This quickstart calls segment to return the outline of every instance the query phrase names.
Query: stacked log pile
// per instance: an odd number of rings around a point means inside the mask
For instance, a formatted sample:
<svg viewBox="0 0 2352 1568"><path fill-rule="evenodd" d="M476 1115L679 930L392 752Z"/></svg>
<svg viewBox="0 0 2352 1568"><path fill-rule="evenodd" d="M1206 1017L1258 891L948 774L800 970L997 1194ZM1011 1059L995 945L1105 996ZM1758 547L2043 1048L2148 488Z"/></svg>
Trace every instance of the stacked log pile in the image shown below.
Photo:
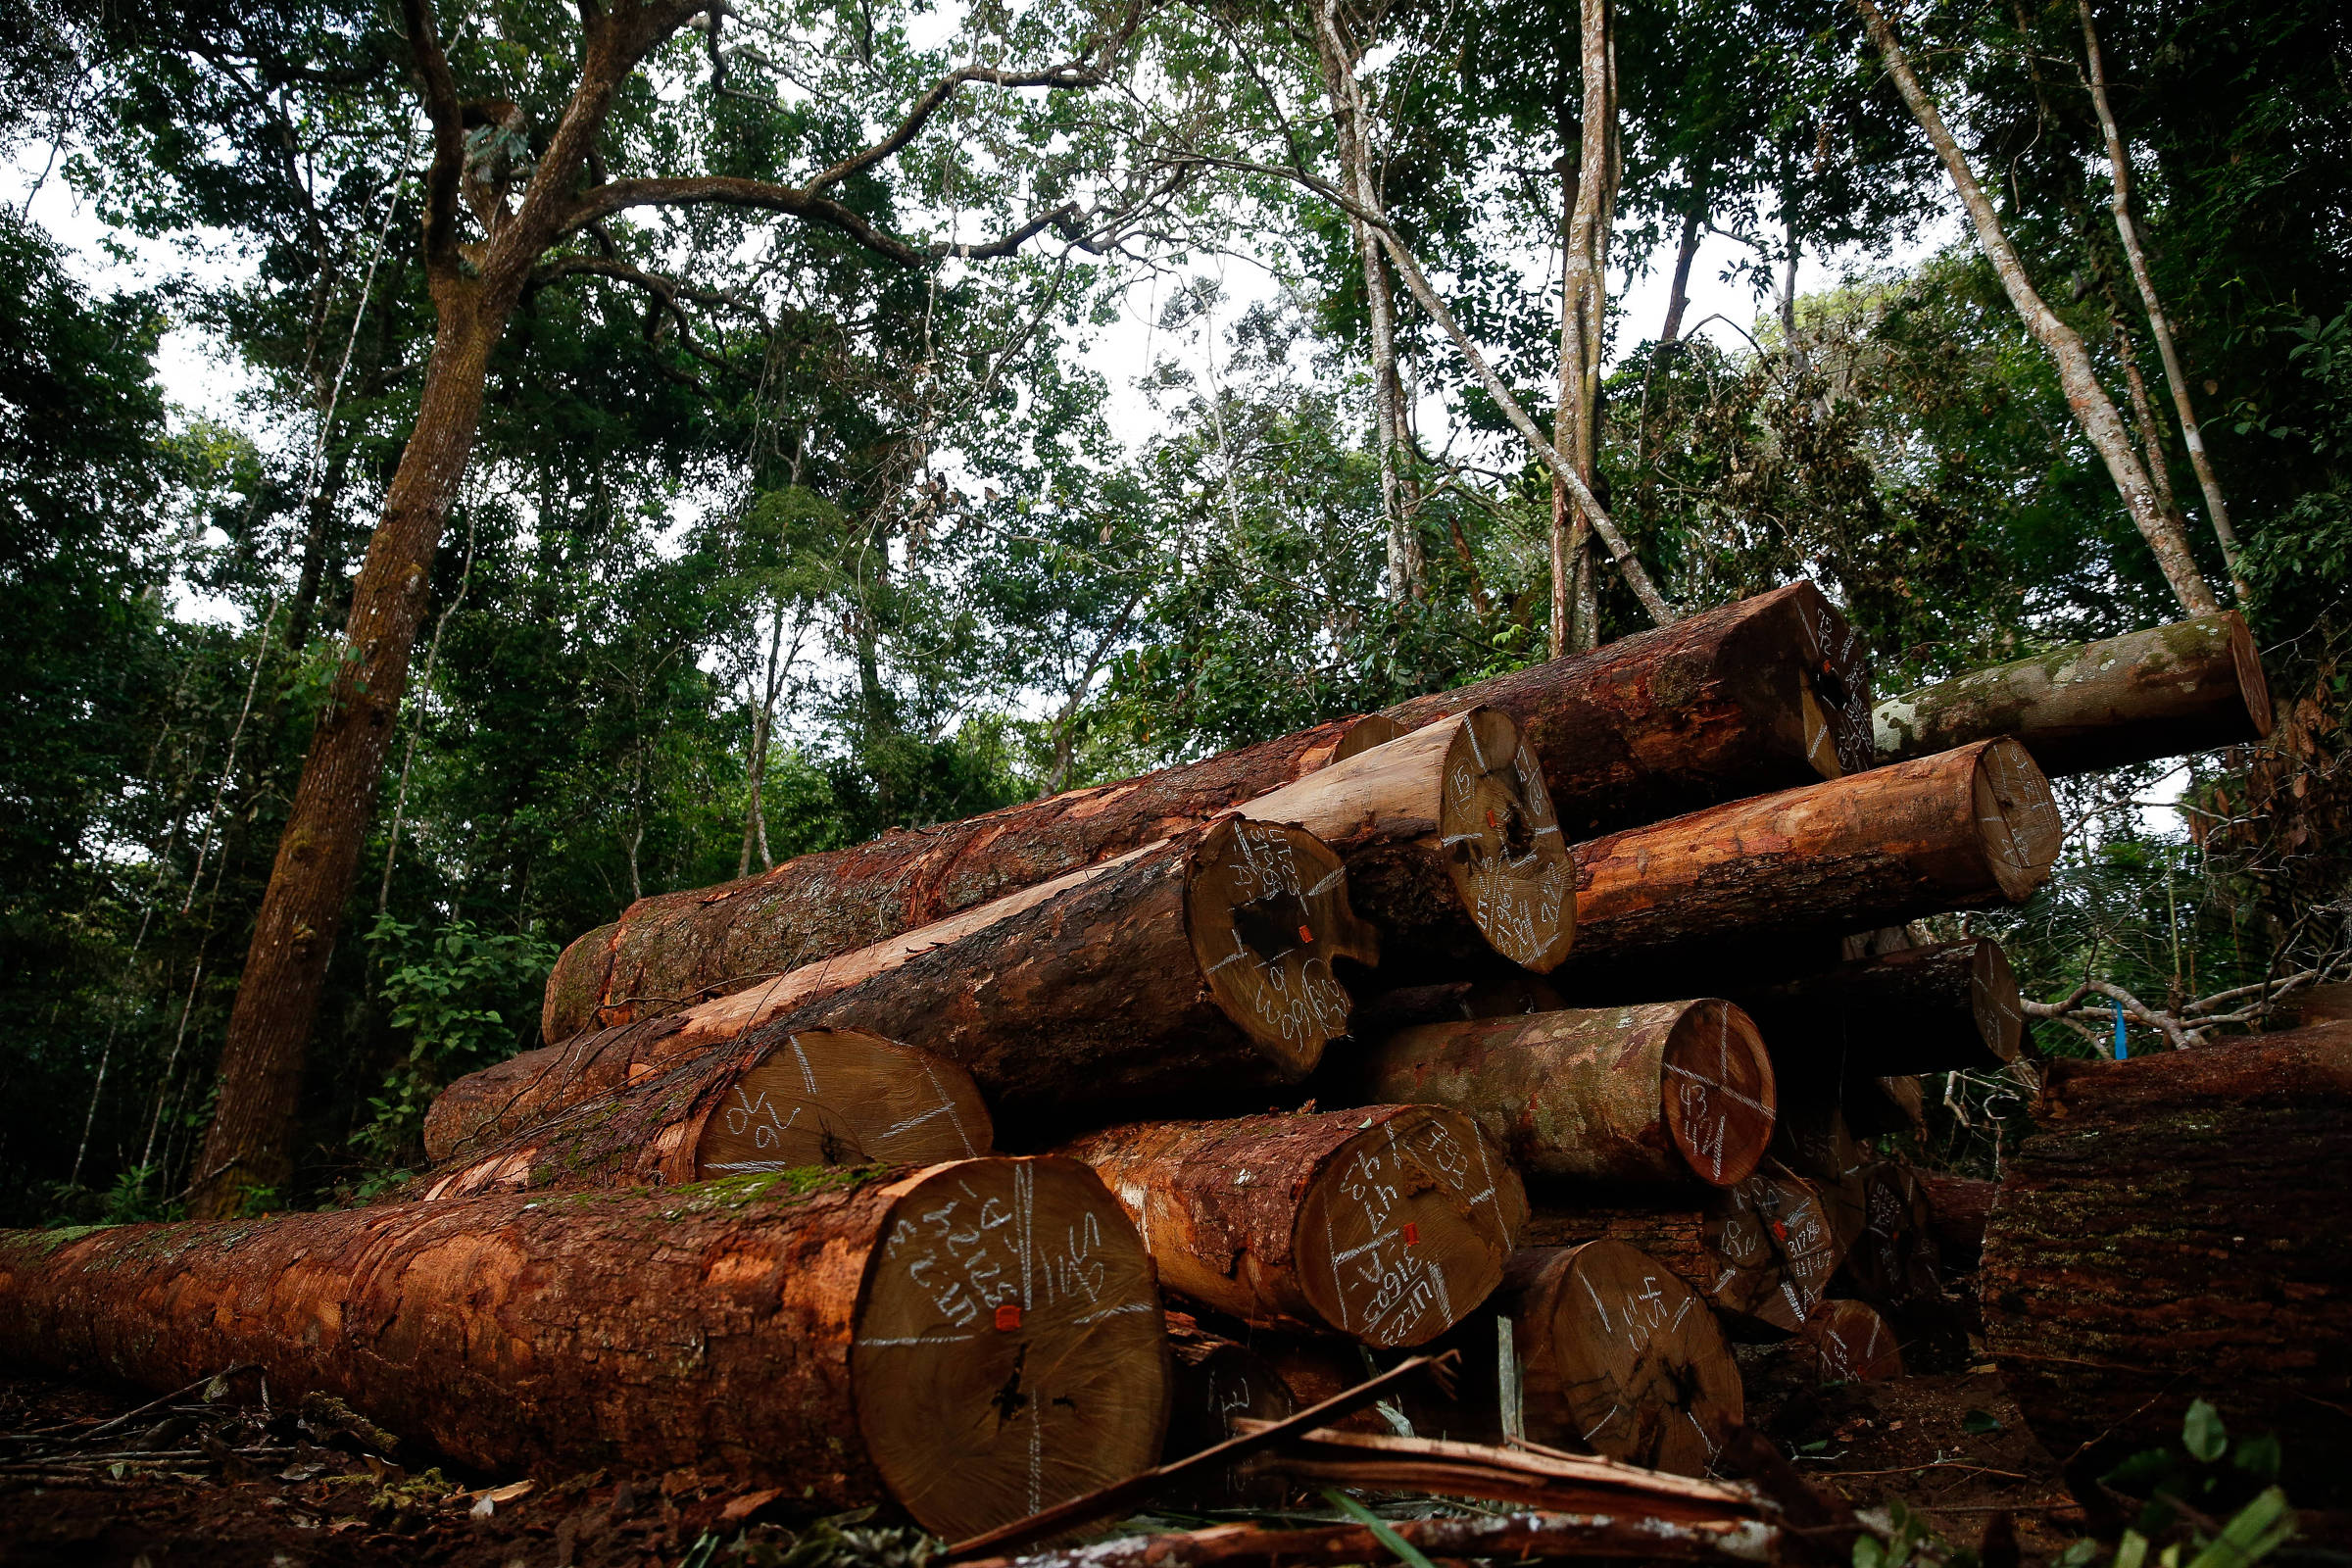
<svg viewBox="0 0 2352 1568"><path fill-rule="evenodd" d="M432 1167L390 1202L351 1213L0 1241L0 1351L70 1370L162 1384L247 1359L474 1465L727 1463L845 1507L885 1500L950 1538L985 1534L1177 1452L1215 1462L1195 1496L1278 1500L1280 1480L1218 1458L1234 1420L1281 1420L1420 1348L1456 1352L1453 1387L1363 1395L1288 1475L1354 1461L1469 1475L1479 1460L1398 1456L1399 1434L1513 1441L1696 1476L1721 1462L1741 1415L1730 1337L1786 1341L1830 1378L1883 1376L1944 1330L1942 1278L1984 1230L1982 1195L1889 1162L1872 1141L1917 1112L1917 1074L1997 1068L2019 1055L2024 1010L1999 946L1856 934L2029 897L2054 860L2060 830L2043 767L2258 729L2267 711L2225 627L2172 628L2160 681L2070 675L2117 657L2097 649L1909 698L1873 739L1869 669L1850 627L1802 583L1582 655L1165 771L793 861L732 885L643 900L566 949L547 986L542 1047L448 1086L425 1124Z"/></svg>

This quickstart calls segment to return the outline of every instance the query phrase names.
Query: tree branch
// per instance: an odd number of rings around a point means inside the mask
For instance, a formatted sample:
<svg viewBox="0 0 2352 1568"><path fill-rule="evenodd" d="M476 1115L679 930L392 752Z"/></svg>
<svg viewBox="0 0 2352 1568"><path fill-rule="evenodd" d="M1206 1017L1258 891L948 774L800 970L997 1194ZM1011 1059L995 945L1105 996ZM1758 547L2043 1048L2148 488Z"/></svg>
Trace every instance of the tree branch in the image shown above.
<svg viewBox="0 0 2352 1568"><path fill-rule="evenodd" d="M443 268L455 265L457 250L457 217L465 158L465 139L462 105L448 60L438 37L431 0L401 0L413 61L421 79L424 105L433 133L434 154L427 173L423 222L423 250L428 267Z"/></svg>

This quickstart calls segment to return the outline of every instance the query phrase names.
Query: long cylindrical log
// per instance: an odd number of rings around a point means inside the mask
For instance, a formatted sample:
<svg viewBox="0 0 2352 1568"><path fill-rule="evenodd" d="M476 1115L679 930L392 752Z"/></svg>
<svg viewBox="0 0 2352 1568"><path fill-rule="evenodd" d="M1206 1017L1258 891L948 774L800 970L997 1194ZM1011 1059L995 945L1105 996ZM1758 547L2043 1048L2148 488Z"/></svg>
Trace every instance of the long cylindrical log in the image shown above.
<svg viewBox="0 0 2352 1568"><path fill-rule="evenodd" d="M1427 1344L1479 1304L1496 1286L1527 1211L1521 1180L1467 1118L1436 1106L1376 1106L1339 1112L1250 1116L1221 1121L1137 1123L1086 1135L1059 1151L1094 1166L1136 1222L1169 1290L1250 1325L1341 1333L1382 1348Z"/></svg>
<svg viewBox="0 0 2352 1568"><path fill-rule="evenodd" d="M885 944L675 1013L527 1053L452 1084L427 1113L425 1145L436 1159L479 1154L561 1109L616 1092L637 1077L698 1062L710 1075L733 1070L719 1045L756 1051L802 1029L859 1028L952 1060L973 1074L1004 1133L1061 1126L1148 1104L1179 1104L1299 1080L1316 1065L1326 1041L1346 1031L1349 1000L1331 970L1336 959L1376 960L1377 938L1348 908L1345 872L1330 851L1299 829L1226 819L1055 883L1032 889Z"/></svg>
<svg viewBox="0 0 2352 1568"><path fill-rule="evenodd" d="M573 1106L500 1147L418 1180L416 1197L436 1200L495 1191L671 1185L802 1168L858 1164L920 1165L989 1153L994 1140L992 1119L969 1074L952 1062L860 1030L804 1030L751 1049L728 1051L713 1070L653 1073L615 1095Z"/></svg>
<svg viewBox="0 0 2352 1568"><path fill-rule="evenodd" d="M927 1529L953 1538L1006 1522L1156 1462L1170 1384L1153 1273L1132 1227L1092 1173L1067 1160L992 1158L942 1165L798 1197L741 1182L654 1196L592 1193L555 1205L509 1195L242 1221L0 1235L0 1358L167 1390L238 1362L260 1365L278 1398L326 1392L380 1425L482 1469L713 1466L780 1480L836 1508L894 1499Z"/></svg>
<svg viewBox="0 0 2352 1568"><path fill-rule="evenodd" d="M1999 1187L1994 1181L1932 1172L1923 1177L1929 1207L1929 1223L1946 1272L1972 1272L1981 1262L1989 1211Z"/></svg>
<svg viewBox="0 0 2352 1568"><path fill-rule="evenodd" d="M2283 1447L2289 1493L2318 1505L2346 1498L2342 1454L2352 1450L2352 1232L2346 1221L2343 1169L2352 1158L2352 1026L2330 1025L2119 1062L2051 1061L2032 1132L2009 1152L1986 1231L1980 1286L1989 1348L2025 1418L2053 1454L2070 1455L2086 1443L2085 1473L2099 1475L2118 1457L2175 1441L2189 1401L2201 1397L2217 1407L2232 1435L2276 1431Z"/></svg>
<svg viewBox="0 0 2352 1568"><path fill-rule="evenodd" d="M1385 710L1385 715L1409 728L1484 704L1505 711L1518 723L1545 772L1557 817L1572 837L1587 837L1706 806L1872 766L1868 653L1837 609L1810 583L1800 582L1578 655Z"/></svg>
<svg viewBox="0 0 2352 1568"><path fill-rule="evenodd" d="M1771 1066L1755 1028L1738 1006L1709 999L1427 1025L1398 1031L1348 1063L1349 1077L1366 1102L1446 1104L1468 1115L1521 1169L1532 1174L1641 1183L1681 1183L1696 1178L1719 1187L1736 1184L1753 1171L1772 1136L1774 1086Z"/></svg>
<svg viewBox="0 0 2352 1568"><path fill-rule="evenodd" d="M2001 944L1987 937L1889 952L1736 996L1774 1050L1776 1062L1785 1068L1798 1055L1839 1072L1886 1076L1952 1070L1991 1070L2017 1058L2023 1035L2023 1004L2015 977Z"/></svg>
<svg viewBox="0 0 2352 1568"><path fill-rule="evenodd" d="M1546 972L1565 957L1574 936L1573 863L1548 801L1543 773L1510 718L1494 709L1477 708L1341 760L1239 808L1248 818L1300 826L1331 847L1347 865L1351 905L1379 929L1390 959L1455 969L1491 950L1530 969Z"/></svg>
<svg viewBox="0 0 2352 1568"><path fill-rule="evenodd" d="M1560 972L1562 989L1579 1000L1689 994L1694 963L1720 964L1725 979L1700 970L1714 989L1727 989L1759 965L1746 956L1764 935L1781 944L1936 911L2021 901L2046 876L2060 845L2061 827L2047 781L2015 741L1993 741L1622 832L1577 846L1579 929L1576 950Z"/></svg>
<svg viewBox="0 0 2352 1568"><path fill-rule="evenodd" d="M871 946L1154 843L1399 733L1389 720L1343 720L1120 783L1073 791L930 829L899 830L863 845L796 858L760 875L716 887L654 896L632 904L618 921L578 937L561 956L546 989L541 1033L553 1045L594 1028L625 1024L760 985L780 975Z"/></svg>
<svg viewBox="0 0 2352 1568"><path fill-rule="evenodd" d="M1924 756L1998 735L2023 742L2047 776L2057 776L2176 756L2265 738L2271 731L2274 710L2252 636L2236 612L2223 612L2022 659L1882 701L1874 712L1874 748L1882 763Z"/></svg>

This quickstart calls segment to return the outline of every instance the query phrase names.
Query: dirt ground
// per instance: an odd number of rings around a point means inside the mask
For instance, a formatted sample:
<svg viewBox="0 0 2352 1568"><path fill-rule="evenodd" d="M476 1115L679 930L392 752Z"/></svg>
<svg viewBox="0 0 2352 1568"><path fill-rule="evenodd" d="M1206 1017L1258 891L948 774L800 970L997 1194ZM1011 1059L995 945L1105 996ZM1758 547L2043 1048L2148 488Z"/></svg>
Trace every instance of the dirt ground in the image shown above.
<svg viewBox="0 0 2352 1568"><path fill-rule="evenodd" d="M818 1527L783 1494L686 1471L661 1476L482 1476L435 1465L332 1404L264 1405L257 1379L147 1408L139 1397L21 1379L0 1382L0 1562L31 1568L441 1565L457 1568L603 1568L608 1565L921 1568L919 1537L844 1522ZM1806 1475L1867 1507L1901 1497L1955 1546L1977 1546L1992 1527L1990 1563L2004 1560L1999 1532L2013 1526L2022 1563L2045 1562L2083 1532L2083 1519L1989 1370L1819 1388L1771 1350L1746 1351L1751 1421L1781 1444Z"/></svg>

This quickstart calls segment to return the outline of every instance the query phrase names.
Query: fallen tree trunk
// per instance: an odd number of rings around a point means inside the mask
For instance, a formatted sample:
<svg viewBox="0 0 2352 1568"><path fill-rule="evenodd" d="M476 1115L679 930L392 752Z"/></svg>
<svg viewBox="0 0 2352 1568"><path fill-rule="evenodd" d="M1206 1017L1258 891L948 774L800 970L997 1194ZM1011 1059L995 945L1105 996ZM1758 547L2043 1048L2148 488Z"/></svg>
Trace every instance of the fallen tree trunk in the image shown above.
<svg viewBox="0 0 2352 1568"><path fill-rule="evenodd" d="M1086 1135L1058 1151L1094 1166L1142 1231L1166 1289L1252 1326L1336 1332L1383 1348L1422 1345L1444 1333L1494 1290L1528 1210L1521 1180L1465 1116L1429 1106L1375 1106L1340 1112L1250 1116L1219 1121L1137 1123Z"/></svg>
<svg viewBox="0 0 2352 1568"><path fill-rule="evenodd" d="M2015 741L1995 741L1633 829L1577 846L1579 940L1560 984L1580 1002L1686 995L1700 978L1713 990L1746 992L1785 977L1782 955L1789 945L1932 912L2022 901L2045 877L2060 846L2061 828L2047 782Z"/></svg>
<svg viewBox="0 0 2352 1568"><path fill-rule="evenodd" d="M1797 1057L1848 1074L1891 1076L1949 1070L1994 1070L2017 1057L2023 1035L2023 1003L2002 945L1985 937L1953 943L1892 951L1760 989L1740 991L1736 998L1775 1051L1774 1063L1786 1072Z"/></svg>
<svg viewBox="0 0 2352 1568"><path fill-rule="evenodd" d="M2110 1062L2052 1060L2031 1134L2009 1152L1984 1238L1980 1287L1989 1347L2010 1392L2043 1445L2063 1459L2086 1444L2082 1473L2096 1476L2121 1457L2175 1441L2190 1399L2212 1402L2234 1435L2276 1431L2284 1448L2284 1484L2299 1502L2346 1501L2342 1454L2352 1450L2352 1232L2344 1225L2343 1167L2352 1156L2352 1026L2327 1025L2247 1041Z"/></svg>
<svg viewBox="0 0 2352 1568"><path fill-rule="evenodd" d="M1905 1366L1893 1333L1880 1313L1863 1301L1837 1298L1823 1302L1808 1320L1788 1348L1825 1383L1871 1382L1903 1376Z"/></svg>
<svg viewBox="0 0 2352 1568"><path fill-rule="evenodd" d="M1638 1183L1688 1183L1693 1176L1715 1186L1732 1186L1753 1171L1773 1134L1774 1079L1761 1040L1741 1009L1719 1001L1701 1000L1424 1025L1399 1031L1348 1063L1347 1076L1357 1096L1368 1102L1443 1104L1467 1114L1524 1172Z"/></svg>
<svg viewBox="0 0 2352 1568"><path fill-rule="evenodd" d="M1557 818L1572 837L1587 836L1719 803L1872 766L1868 653L1837 609L1810 583L1800 582L1578 655L1390 708L1383 714L1408 729L1487 704L1515 719L1544 770Z"/></svg>
<svg viewBox="0 0 2352 1568"><path fill-rule="evenodd" d="M2024 744L2047 776L2062 776L2263 739L2272 728L2273 710L2265 677L2249 631L2236 612L2223 612L2097 642L2067 647L1974 672L1881 702L1874 712L1874 749L1881 763L1916 758L1997 736L2010 736Z"/></svg>
<svg viewBox="0 0 2352 1568"><path fill-rule="evenodd" d="M759 985L781 975L874 945L1155 843L1399 733L1384 719L1343 719L1262 744L1112 785L1069 792L931 829L898 830L866 844L793 858L753 879L639 900L615 922L581 936L564 951L547 985L542 1035L551 1046L595 1028L623 1025Z"/></svg>
<svg viewBox="0 0 2352 1568"><path fill-rule="evenodd" d="M712 1467L784 1481L830 1508L894 1500L929 1531L956 1535L1005 1522L1155 1462L1166 1415L1168 1376L1153 1274L1133 1229L1091 1172L1067 1160L984 1158L791 1196L772 1179L658 1195L584 1195L558 1206L506 1196L228 1222L0 1235L0 1354L13 1364L173 1389L232 1363L257 1363L279 1400L325 1392L378 1424L484 1470Z"/></svg>
<svg viewBox="0 0 2352 1568"><path fill-rule="evenodd" d="M1981 1262L1989 1211L1999 1187L1992 1181L1939 1173L1925 1173L1923 1178L1929 1206L1930 1226L1945 1269L1955 1273L1973 1271Z"/></svg>
<svg viewBox="0 0 2352 1568"><path fill-rule="evenodd" d="M725 1052L712 1070L650 1074L613 1097L580 1104L531 1128L508 1146L419 1180L414 1196L430 1200L500 1190L581 1189L677 1184L805 1168L849 1165L921 1165L987 1154L993 1147L993 1121L969 1074L952 1062L858 1030L804 1030L754 1048Z"/></svg>
<svg viewBox="0 0 2352 1568"><path fill-rule="evenodd" d="M1148 1104L1183 1104L1300 1080L1317 1064L1325 1042L1346 1031L1349 999L1331 971L1335 960L1376 961L1376 937L1349 909L1345 874L1334 855L1300 829L1227 819L909 935L677 1013L525 1054L457 1081L436 1100L425 1122L426 1149L437 1159L484 1156L513 1135L566 1107L616 1093L638 1077L689 1065L715 1080L738 1065L718 1045L757 1052L794 1032L819 1027L862 1029L956 1062L973 1075L1004 1133L1029 1136Z"/></svg>
<svg viewBox="0 0 2352 1568"><path fill-rule="evenodd" d="M1794 1333L1818 1305L1844 1255L1844 1246L1832 1225L1821 1191L1813 1183L1769 1166L1711 1199L1705 1207L1569 1204L1547 1192L1545 1203L1533 1207L1523 1233L1527 1247L1569 1247L1605 1238L1634 1247L1682 1278L1739 1327L1771 1336Z"/></svg>
<svg viewBox="0 0 2352 1568"><path fill-rule="evenodd" d="M1450 973L1492 951L1531 970L1547 971L1569 953L1574 928L1573 864L1548 801L1543 773L1509 717L1492 709L1478 708L1336 762L1293 784L1250 801L1239 811L1251 820L1291 823L1326 842L1347 865L1351 905L1381 932L1384 953L1411 967L1436 965Z"/></svg>

